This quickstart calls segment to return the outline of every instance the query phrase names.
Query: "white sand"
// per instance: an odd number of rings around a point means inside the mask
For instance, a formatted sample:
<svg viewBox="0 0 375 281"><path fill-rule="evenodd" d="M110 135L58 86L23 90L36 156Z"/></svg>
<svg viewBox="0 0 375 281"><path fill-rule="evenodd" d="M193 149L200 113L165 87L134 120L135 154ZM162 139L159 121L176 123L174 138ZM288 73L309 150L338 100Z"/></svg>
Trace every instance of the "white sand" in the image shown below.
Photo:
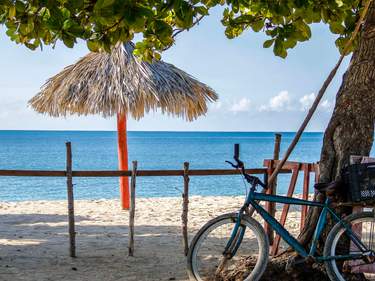
<svg viewBox="0 0 375 281"><path fill-rule="evenodd" d="M181 198L155 198L149 199L141 198L136 201L135 257L128 257L128 212L120 209L118 200L76 200L75 205L77 239L77 258L73 259L68 256L69 250L67 227L67 206L66 201L37 201L10 203L0 202L0 280L8 281L29 280L38 281L51 280L56 281L60 280L73 281L77 280L104 281L149 280L187 280L186 267L186 260L183 254L183 250L181 234ZM189 213L189 239L191 240L200 227L210 219L223 213L237 211L243 202L244 197L203 197L195 196L190 198ZM299 224L299 213L295 211L289 213L288 228L294 234L298 232Z"/></svg>

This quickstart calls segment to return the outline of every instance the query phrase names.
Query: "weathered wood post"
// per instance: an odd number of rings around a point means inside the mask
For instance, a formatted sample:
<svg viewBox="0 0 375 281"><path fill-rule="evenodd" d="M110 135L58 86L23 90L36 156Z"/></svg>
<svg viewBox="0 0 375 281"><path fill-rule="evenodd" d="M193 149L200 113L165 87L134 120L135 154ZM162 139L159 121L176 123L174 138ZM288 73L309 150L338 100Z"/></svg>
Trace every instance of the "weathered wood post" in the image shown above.
<svg viewBox="0 0 375 281"><path fill-rule="evenodd" d="M315 183L318 183L319 181L320 172L319 167L319 162L315 163L313 165L313 171L315 174Z"/></svg>
<svg viewBox="0 0 375 281"><path fill-rule="evenodd" d="M301 163L297 163L293 168L292 170L292 174L291 179L287 193L287 197L293 197L294 192L298 177L300 168L301 168ZM279 222L283 226L284 226L288 215L290 205L288 204L284 204ZM279 234L278 233L275 237L274 242L272 245L271 250L271 255L276 255L278 252L278 250L281 238Z"/></svg>
<svg viewBox="0 0 375 281"><path fill-rule="evenodd" d="M189 194L189 180L190 182L189 175L189 164L188 162L184 162L184 190L182 196L183 200L182 211L181 219L182 223L182 232L183 240L184 252L185 256L187 256L189 248L188 239L188 214Z"/></svg>
<svg viewBox="0 0 375 281"><path fill-rule="evenodd" d="M133 257L134 253L134 231L135 211L135 193L136 183L137 165L137 161L133 161L132 164L131 184L130 189L130 201L129 222L129 240L128 251L129 249L128 255Z"/></svg>
<svg viewBox="0 0 375 281"><path fill-rule="evenodd" d="M75 230L74 207L73 183L72 174L72 156L71 143L67 141L66 146L66 166L67 188L68 210L68 227L69 231L70 251L70 257L76 257Z"/></svg>
<svg viewBox="0 0 375 281"><path fill-rule="evenodd" d="M275 135L274 148L273 156L273 160L279 160L280 149L281 141L281 134L276 133ZM273 202L266 202L266 210L274 217L275 217L276 211L276 204ZM272 228L267 224L265 224L265 229L269 239L270 245L272 245L274 240L274 234ZM266 193L275 195L276 193L277 185L277 181L276 178L271 184L271 186ZM268 168L268 178L272 175L274 167L274 161L270 161L270 165L266 168Z"/></svg>
<svg viewBox="0 0 375 281"><path fill-rule="evenodd" d="M302 199L307 200L308 200L309 192L310 174L311 169L311 165L308 163L307 163L303 165L304 177L303 186L303 190ZM304 227L308 210L308 207L304 205L303 207L302 205L301 217L301 221L300 228L301 232Z"/></svg>

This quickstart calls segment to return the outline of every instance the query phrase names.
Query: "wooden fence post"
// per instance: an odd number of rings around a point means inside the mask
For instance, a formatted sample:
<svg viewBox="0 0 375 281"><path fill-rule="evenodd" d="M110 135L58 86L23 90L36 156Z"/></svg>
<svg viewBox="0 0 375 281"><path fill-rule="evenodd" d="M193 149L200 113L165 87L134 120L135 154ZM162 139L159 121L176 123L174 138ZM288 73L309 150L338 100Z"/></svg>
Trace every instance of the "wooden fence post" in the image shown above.
<svg viewBox="0 0 375 281"><path fill-rule="evenodd" d="M287 197L293 197L294 192L298 177L301 165L299 162L292 170L292 174L291 179L287 193ZM284 226L288 215L289 209L290 204L284 204L279 222L283 226ZM276 255L278 252L278 250L281 238L279 234L278 233L275 237L274 242L271 249L271 255Z"/></svg>
<svg viewBox="0 0 375 281"><path fill-rule="evenodd" d="M276 133L275 136L274 147L273 160L279 160L280 149L281 141L281 134ZM266 210L274 217L275 217L276 211L276 204L273 202L266 202ZM272 245L274 240L274 234L272 228L267 224L265 224L265 229L268 236L270 245ZM275 178L267 192L269 194L275 195L276 193L277 186L277 182L276 178ZM270 165L266 168L268 168L268 177L271 176L274 168L274 161L270 161Z"/></svg>
<svg viewBox="0 0 375 281"><path fill-rule="evenodd" d="M318 183L319 181L320 171L319 166L319 162L314 164L313 163L313 167L315 175L315 183Z"/></svg>
<svg viewBox="0 0 375 281"><path fill-rule="evenodd" d="M310 166L312 166L308 163L307 163L303 165L304 176L303 189L302 199L307 200L308 200L309 193L310 175ZM302 206L301 214L301 218L300 231L301 229L301 232L304 227L308 210L308 206L304 206L306 205Z"/></svg>
<svg viewBox="0 0 375 281"><path fill-rule="evenodd" d="M133 257L134 253L134 231L135 211L135 190L136 186L137 166L137 161L133 161L132 164L133 165L132 170L131 180L130 193L130 201L129 222L129 236L128 255Z"/></svg>
<svg viewBox="0 0 375 281"><path fill-rule="evenodd" d="M68 227L69 231L70 251L70 257L76 257L75 231L74 206L73 182L72 177L72 156L71 143L67 141L66 146L66 166L67 188L68 210Z"/></svg>
<svg viewBox="0 0 375 281"><path fill-rule="evenodd" d="M183 240L184 252L185 256L187 256L189 248L188 237L188 214L189 194L189 180L190 182L189 175L189 163L185 161L184 166L184 190L182 196L183 200L182 211L181 219L182 223L182 232Z"/></svg>

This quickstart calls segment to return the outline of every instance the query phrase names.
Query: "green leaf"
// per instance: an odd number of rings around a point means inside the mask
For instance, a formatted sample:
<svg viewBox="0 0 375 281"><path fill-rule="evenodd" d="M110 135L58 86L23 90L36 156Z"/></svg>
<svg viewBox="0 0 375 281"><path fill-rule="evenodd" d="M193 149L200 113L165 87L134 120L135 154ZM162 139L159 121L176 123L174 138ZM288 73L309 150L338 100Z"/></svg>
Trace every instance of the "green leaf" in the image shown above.
<svg viewBox="0 0 375 281"><path fill-rule="evenodd" d="M64 36L63 38L63 42L68 48L72 48L74 47L74 43L75 43L73 38L69 37L65 36L67 37Z"/></svg>
<svg viewBox="0 0 375 281"><path fill-rule="evenodd" d="M13 29L8 29L6 32L6 34L10 37L12 37L14 34L15 30Z"/></svg>
<svg viewBox="0 0 375 281"><path fill-rule="evenodd" d="M5 20L8 14L9 13L4 12L3 14L0 14L0 23L3 23Z"/></svg>
<svg viewBox="0 0 375 281"><path fill-rule="evenodd" d="M268 48L272 46L275 40L276 39L269 39L271 40L266 40L263 44L263 48Z"/></svg>
<svg viewBox="0 0 375 281"><path fill-rule="evenodd" d="M71 14L69 10L66 8L62 8L61 10L61 14L64 19L68 19L69 18Z"/></svg>
<svg viewBox="0 0 375 281"><path fill-rule="evenodd" d="M188 2L184 1L176 1L175 5L175 9L176 21L178 27L185 28L190 28L193 23L194 13L193 8ZM179 6L177 3L179 3L180 2Z"/></svg>
<svg viewBox="0 0 375 281"><path fill-rule="evenodd" d="M17 11L17 12L24 13L26 9L25 4L22 2L18 0L15 2L15 7Z"/></svg>
<svg viewBox="0 0 375 281"><path fill-rule="evenodd" d="M276 39L275 41L274 48L273 50L275 55L283 58L286 58L287 54L287 52L284 46L282 41L280 39Z"/></svg>
<svg viewBox="0 0 375 281"><path fill-rule="evenodd" d="M283 46L287 49L294 48L296 46L297 42L297 40L289 38L287 40L283 42Z"/></svg>
<svg viewBox="0 0 375 281"><path fill-rule="evenodd" d="M94 7L94 9L99 10L105 8L106 8L113 5L115 2L115 0L101 0L97 1Z"/></svg>
<svg viewBox="0 0 375 281"><path fill-rule="evenodd" d="M342 7L344 4L342 0L335 0L336 3L338 7Z"/></svg>
<svg viewBox="0 0 375 281"><path fill-rule="evenodd" d="M208 9L204 6L197 6L196 8L195 6L195 11L201 15L205 15L205 16L209 14Z"/></svg>
<svg viewBox="0 0 375 281"><path fill-rule="evenodd" d="M330 22L329 26L332 33L339 34L343 34L345 31L345 27L340 24L342 23L336 22Z"/></svg>
<svg viewBox="0 0 375 281"><path fill-rule="evenodd" d="M9 9L8 13L9 17L10 18L14 18L16 15L16 10L15 6L10 6Z"/></svg>
<svg viewBox="0 0 375 281"><path fill-rule="evenodd" d="M62 29L65 30L67 30L71 28L74 23L75 22L70 19L68 19L64 21Z"/></svg>
<svg viewBox="0 0 375 281"><path fill-rule="evenodd" d="M26 47L32 50L35 50L38 46L38 44L33 44L26 42L24 43Z"/></svg>
<svg viewBox="0 0 375 281"><path fill-rule="evenodd" d="M297 8L301 8L302 7L308 3L308 0L295 0L294 2Z"/></svg>
<svg viewBox="0 0 375 281"><path fill-rule="evenodd" d="M26 35L30 33L34 30L34 24L31 20L29 23L26 23L20 24L19 30L21 34Z"/></svg>
<svg viewBox="0 0 375 281"><path fill-rule="evenodd" d="M98 52L100 49L100 45L98 41L88 40L87 42L87 46L90 51L94 52Z"/></svg>
<svg viewBox="0 0 375 281"><path fill-rule="evenodd" d="M260 21L257 21L251 24L252 29L256 32L258 32L264 27L264 23L263 20L258 20Z"/></svg>
<svg viewBox="0 0 375 281"><path fill-rule="evenodd" d="M243 30L242 28L238 27L232 27L230 26L225 29L225 36L226 34L227 38L232 39L236 37L237 37L242 34Z"/></svg>
<svg viewBox="0 0 375 281"><path fill-rule="evenodd" d="M300 31L304 38L309 39L311 36L311 30L309 26L303 21L298 21L297 23L297 27Z"/></svg>

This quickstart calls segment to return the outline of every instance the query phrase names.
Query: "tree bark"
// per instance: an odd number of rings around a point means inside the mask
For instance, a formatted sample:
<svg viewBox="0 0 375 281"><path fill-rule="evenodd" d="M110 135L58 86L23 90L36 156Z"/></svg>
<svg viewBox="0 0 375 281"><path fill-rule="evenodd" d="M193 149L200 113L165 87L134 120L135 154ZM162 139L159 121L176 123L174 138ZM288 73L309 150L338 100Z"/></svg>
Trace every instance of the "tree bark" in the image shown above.
<svg viewBox="0 0 375 281"><path fill-rule="evenodd" d="M319 182L328 182L340 179L341 170L349 161L350 155L357 155L368 156L372 147L374 132L375 102L375 6L373 1L369 9L359 40L357 49L353 53L348 69L344 75L341 86L336 96L336 104L331 119L325 132L324 137L319 166L320 166L320 175ZM303 244L307 245L311 239L315 228L320 211L318 208L311 208L308 213L306 227L302 231L299 237L299 241ZM324 196L320 195L316 195L315 199L319 201L324 201Z"/></svg>

